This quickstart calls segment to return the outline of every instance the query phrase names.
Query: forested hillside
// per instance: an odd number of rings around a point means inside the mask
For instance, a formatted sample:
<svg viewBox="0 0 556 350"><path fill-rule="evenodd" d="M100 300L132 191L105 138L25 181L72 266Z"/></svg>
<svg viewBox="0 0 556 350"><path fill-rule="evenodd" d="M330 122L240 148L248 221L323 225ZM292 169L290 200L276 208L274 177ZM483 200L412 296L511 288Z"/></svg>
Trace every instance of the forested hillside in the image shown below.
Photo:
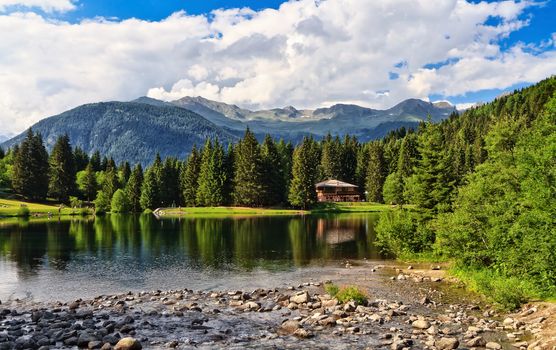
<svg viewBox="0 0 556 350"><path fill-rule="evenodd" d="M32 127L35 132L41 134L48 151L52 148L58 137L66 134L70 137L73 146L80 148L89 155L96 151L113 158L116 162L129 161L145 165L151 162L155 154L159 153L164 157L168 156L183 157L190 152L194 144L203 144L206 138L219 139L223 142L231 142L237 140L236 136L217 126L194 112L168 104L153 105L153 104L130 102L108 102L84 105L55 116L42 120ZM5 149L21 142L26 137L24 133L2 144Z"/></svg>

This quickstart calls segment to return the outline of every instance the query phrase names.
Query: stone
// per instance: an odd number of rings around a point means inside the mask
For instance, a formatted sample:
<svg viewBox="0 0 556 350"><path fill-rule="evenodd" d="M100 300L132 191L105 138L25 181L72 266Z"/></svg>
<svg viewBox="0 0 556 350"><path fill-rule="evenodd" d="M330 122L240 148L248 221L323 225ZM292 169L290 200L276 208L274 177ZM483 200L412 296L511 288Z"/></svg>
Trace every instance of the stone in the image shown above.
<svg viewBox="0 0 556 350"><path fill-rule="evenodd" d="M87 346L88 349L100 349L102 347L103 343L100 341L92 341L88 343Z"/></svg>
<svg viewBox="0 0 556 350"><path fill-rule="evenodd" d="M436 348L440 350L448 350L455 349L459 346L459 342L457 338L442 338L438 340L435 343Z"/></svg>
<svg viewBox="0 0 556 350"><path fill-rule="evenodd" d="M298 321L292 320L288 320L283 323L282 324L280 327L279 333L284 334L292 334L301 327Z"/></svg>
<svg viewBox="0 0 556 350"><path fill-rule="evenodd" d="M428 321L420 319L418 319L412 323L412 327L418 329L427 329L430 327L430 323Z"/></svg>
<svg viewBox="0 0 556 350"><path fill-rule="evenodd" d="M303 291L303 292L296 293L295 295L291 296L289 300L294 303L298 304L307 303L309 296L307 292Z"/></svg>
<svg viewBox="0 0 556 350"><path fill-rule="evenodd" d="M466 346L471 347L485 347L486 343L486 342L482 337L478 336L479 337L475 337L466 342Z"/></svg>
<svg viewBox="0 0 556 350"><path fill-rule="evenodd" d="M111 350L112 348L111 344L109 343L104 343L104 344L101 348L101 350Z"/></svg>
<svg viewBox="0 0 556 350"><path fill-rule="evenodd" d="M309 338L313 336L311 333L304 329L300 328L298 328L298 329L294 331L293 335L299 338L305 339Z"/></svg>
<svg viewBox="0 0 556 350"><path fill-rule="evenodd" d="M88 345L91 341L92 342L99 340L94 336L88 333L84 332L79 335L77 342L77 346L81 348L89 347L88 346Z"/></svg>
<svg viewBox="0 0 556 350"><path fill-rule="evenodd" d="M335 321L337 320L332 317L327 317L323 319L318 321L319 324L323 326L335 326L337 322Z"/></svg>
<svg viewBox="0 0 556 350"><path fill-rule="evenodd" d="M514 321L513 318L508 317L503 320L503 324L506 326L510 326L513 325Z"/></svg>
<svg viewBox="0 0 556 350"><path fill-rule="evenodd" d="M135 339L130 337L125 337L127 338L123 338L119 341L118 342L114 348L114 350L140 350L142 349L142 345L139 341Z"/></svg>
<svg viewBox="0 0 556 350"><path fill-rule="evenodd" d="M502 347L499 343L493 342L489 342L484 346L488 349L490 349L497 350L502 349Z"/></svg>

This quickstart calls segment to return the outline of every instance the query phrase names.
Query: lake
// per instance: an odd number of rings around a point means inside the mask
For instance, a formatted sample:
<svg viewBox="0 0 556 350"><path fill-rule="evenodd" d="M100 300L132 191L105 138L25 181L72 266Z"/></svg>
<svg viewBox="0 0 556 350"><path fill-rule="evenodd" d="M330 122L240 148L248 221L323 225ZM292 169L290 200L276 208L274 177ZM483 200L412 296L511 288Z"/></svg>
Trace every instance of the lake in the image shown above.
<svg viewBox="0 0 556 350"><path fill-rule="evenodd" d="M0 301L18 298L40 301L68 300L129 291L187 288L197 290L267 288L280 286L301 278L319 280L319 267L342 264L345 259L381 259L374 243L377 214L335 214L326 215L247 217L220 218L216 217L185 217L177 219L158 219L151 215L114 215L85 219L0 221Z"/></svg>

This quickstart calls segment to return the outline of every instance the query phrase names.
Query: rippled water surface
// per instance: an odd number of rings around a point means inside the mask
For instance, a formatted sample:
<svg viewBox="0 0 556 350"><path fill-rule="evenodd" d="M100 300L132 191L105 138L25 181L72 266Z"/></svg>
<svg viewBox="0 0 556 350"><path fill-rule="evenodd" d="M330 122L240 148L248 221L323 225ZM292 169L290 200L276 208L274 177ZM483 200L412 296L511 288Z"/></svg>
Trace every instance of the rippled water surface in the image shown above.
<svg viewBox="0 0 556 350"><path fill-rule="evenodd" d="M193 289L220 289L274 287L302 278L319 280L319 267L338 263L345 259L380 258L374 243L375 214L340 214L325 216L205 218L157 219L150 215L135 216L127 215L115 215L90 219L54 220L37 222L31 221L0 221L0 300L28 298L36 300L63 300L129 291L188 288Z"/></svg>

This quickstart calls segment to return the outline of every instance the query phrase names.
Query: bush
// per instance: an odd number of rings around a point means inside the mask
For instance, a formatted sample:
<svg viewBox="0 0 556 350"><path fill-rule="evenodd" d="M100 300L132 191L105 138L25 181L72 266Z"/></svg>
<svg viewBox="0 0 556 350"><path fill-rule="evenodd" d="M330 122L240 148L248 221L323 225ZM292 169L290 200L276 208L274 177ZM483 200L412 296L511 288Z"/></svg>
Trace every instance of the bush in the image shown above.
<svg viewBox="0 0 556 350"><path fill-rule="evenodd" d="M103 191L98 191L97 196L97 197L94 202L95 204L95 213L98 214L102 214L110 211L110 199L108 195L108 194Z"/></svg>
<svg viewBox="0 0 556 350"><path fill-rule="evenodd" d="M124 191L120 189L118 189L114 194L114 195L111 202L111 211L115 213L124 213L129 211L130 209L129 202L126 195Z"/></svg>
<svg viewBox="0 0 556 350"><path fill-rule="evenodd" d="M367 301L367 296L365 292L358 288L354 286L347 286L340 289L335 296L340 302L345 303L350 301L354 301L360 304L365 304Z"/></svg>
<svg viewBox="0 0 556 350"><path fill-rule="evenodd" d="M381 213L375 230L377 235L377 244L381 249L383 253L389 254L398 257L402 257L405 255L410 255L427 251L431 246L434 241L434 233L432 229L415 214L406 210L396 210L398 211L386 212Z"/></svg>
<svg viewBox="0 0 556 350"><path fill-rule="evenodd" d="M29 217L30 215L30 211L28 207L24 205L21 205L17 212L17 216L22 217Z"/></svg>
<svg viewBox="0 0 556 350"><path fill-rule="evenodd" d="M475 270L462 269L454 271L455 275L464 281L471 290L478 292L484 295L491 301L499 305L502 309L509 310L514 310L529 299L537 294L531 289L535 286L526 280L513 277L503 276L489 270Z"/></svg>

